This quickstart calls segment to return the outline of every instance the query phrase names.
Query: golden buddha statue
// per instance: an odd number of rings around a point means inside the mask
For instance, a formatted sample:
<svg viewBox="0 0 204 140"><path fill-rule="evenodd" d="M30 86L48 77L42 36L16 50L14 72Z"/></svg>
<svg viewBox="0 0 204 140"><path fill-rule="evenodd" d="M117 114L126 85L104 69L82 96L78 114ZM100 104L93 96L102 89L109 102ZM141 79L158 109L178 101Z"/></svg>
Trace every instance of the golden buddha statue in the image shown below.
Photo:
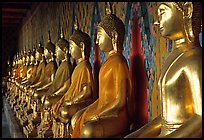
<svg viewBox="0 0 204 140"><path fill-rule="evenodd" d="M41 110L40 111L41 105L41 100L40 100L43 95L44 94L45 94L47 90L48 90L52 83L55 75L56 69L57 71L57 66L55 61L54 60L55 45L52 43L50 38L49 36L48 42L45 47L44 50L44 55L47 61L47 63L45 67L44 73L42 73L43 77L44 78L40 78L38 83L35 84L34 94L32 100L36 100L32 102L36 102L36 107L40 109L37 109L39 112L40 115ZM40 116L39 117L35 116L39 119L40 119ZM34 114L37 112L33 112Z"/></svg>
<svg viewBox="0 0 204 140"><path fill-rule="evenodd" d="M27 57L27 60L29 64L27 73L27 77L25 81L20 83L23 85L23 89L21 89L24 95L24 97L23 97L25 100L26 105L17 113L19 113L18 115L18 119L19 119L22 126L23 126L27 125L28 121L28 118L27 118L29 114L33 111L31 107L31 95L30 97L27 93L27 91L25 87L29 85L32 81L35 76L37 69L37 65L35 61L35 51L37 50L33 49L32 53L31 51L29 57Z"/></svg>
<svg viewBox="0 0 204 140"><path fill-rule="evenodd" d="M28 57L26 58L30 60L27 60L29 64L28 73L27 71L27 76L26 80L24 80L21 84L25 85L24 86L24 90L25 88L26 87L31 83L35 76L37 69L37 64L39 64L35 62L37 62L35 59L35 54L36 50L34 48L33 50L30 54L30 58Z"/></svg>
<svg viewBox="0 0 204 140"><path fill-rule="evenodd" d="M38 80L40 81L35 85L36 89L35 87L36 90L34 94L34 98L38 99L42 99L41 98L48 90L50 86L51 86L54 79L55 74L57 69L57 65L55 59L54 61L55 46L51 41L50 36L49 34L49 36L48 43L46 45L44 49L44 55L47 61L47 64L45 68L45 71L44 71L42 80Z"/></svg>
<svg viewBox="0 0 204 140"><path fill-rule="evenodd" d="M38 112L36 104L37 104L36 102L32 100L33 96L37 83L38 83L43 80L44 76L45 68L46 64L45 59L43 53L44 53L44 49L41 44L42 43L39 43L35 55L36 58L39 62L36 73L34 80L28 85L25 88L28 93L29 96L31 96L31 106L33 110L33 114L32 112L28 117L29 122L28 125L31 126L32 126L32 128L28 130L28 126L24 126L23 128L24 133L27 137L32 136L37 133L36 132L36 131L33 132L33 128L35 131L35 129L36 125L40 123L40 112Z"/></svg>
<svg viewBox="0 0 204 140"><path fill-rule="evenodd" d="M109 4L106 10L106 15L102 19L98 26L97 37L96 43L99 45L100 49L106 53L106 59L104 63L100 69L99 76L99 98L93 103L84 109L81 110L74 115L71 120L71 123L73 131L71 135L72 138L80 137L84 138L93 137L97 138L102 137L121 137L129 132L131 113L129 112L131 107L129 102L132 95L131 88L131 84L127 62L125 58L122 53L123 47L123 43L125 32L125 28L123 22L115 15L111 13L110 5Z"/></svg>
<svg viewBox="0 0 204 140"><path fill-rule="evenodd" d="M199 43L196 43L198 38L199 29L201 24L200 17L196 14L202 14L202 4L195 2L196 3L188 2L161 2L158 6L158 21L156 22L159 26L160 32L162 36L175 42L175 46L171 53L168 57L163 66L159 79L158 84L161 100L161 115L160 115L138 130L126 136L126 138L139 137L202 137L202 49L198 47ZM195 31L194 27L198 28ZM196 16L196 21L194 19Z"/></svg>
<svg viewBox="0 0 204 140"><path fill-rule="evenodd" d="M37 71L37 75L35 76L37 76L35 80L30 86L33 91L34 93L34 91L38 86L41 82L42 81L43 81L45 70L46 65L46 61L44 55L44 47L41 46L41 43L38 44L39 46L36 52L36 58L39 62L38 68L39 70Z"/></svg>
<svg viewBox="0 0 204 140"><path fill-rule="evenodd" d="M28 103L26 94L24 90L24 84L30 77L31 68L33 68L30 65L30 61L31 51L29 50L26 54L26 60L25 65L23 70L27 73L24 75L26 75L21 81L19 84L19 100L18 104L14 107L14 110L18 119L21 119L26 106L27 106L27 102Z"/></svg>
<svg viewBox="0 0 204 140"><path fill-rule="evenodd" d="M26 53L24 50L24 53L20 55L20 58L18 60L18 67L16 71L14 83L15 84L14 87L14 92L13 90L14 94L12 95L14 95L10 101L11 107L11 108L15 109L13 108L17 105L17 101L18 103L20 99L19 100L20 96L19 91L19 86L21 81L25 76L25 70L24 72L25 68L24 70L25 64L25 59L26 61L25 57Z"/></svg>
<svg viewBox="0 0 204 140"><path fill-rule="evenodd" d="M56 54L56 58L59 60L61 60L61 63L57 70L55 75L54 80L48 91L43 95L41 99L43 104L42 109L41 120L42 120L40 125L38 128L38 137L43 137L45 132L50 138L52 136L51 125L52 125L52 121L51 106L55 104L66 92L69 89L71 81L72 67L70 60L70 56L68 55L69 49L69 42L65 39L62 30L61 32L61 37L56 44L55 52ZM44 129L45 124L47 127L45 128Z"/></svg>
<svg viewBox="0 0 204 140"><path fill-rule="evenodd" d="M54 138L59 137L63 138L65 137L69 137L69 129L65 129L69 127L71 117L78 111L89 105L94 102L93 95L94 91L93 86L94 88L93 82L92 69L89 60L91 41L89 35L83 32L79 29L78 28L78 24L76 19L75 27L75 31L71 36L69 40L70 45L70 49L69 53L71 54L72 58L76 60L78 63L74 70L72 74L71 80L71 84L68 90L64 95L53 107L53 113L55 120L53 120L53 128ZM60 132L59 134L57 133Z"/></svg>

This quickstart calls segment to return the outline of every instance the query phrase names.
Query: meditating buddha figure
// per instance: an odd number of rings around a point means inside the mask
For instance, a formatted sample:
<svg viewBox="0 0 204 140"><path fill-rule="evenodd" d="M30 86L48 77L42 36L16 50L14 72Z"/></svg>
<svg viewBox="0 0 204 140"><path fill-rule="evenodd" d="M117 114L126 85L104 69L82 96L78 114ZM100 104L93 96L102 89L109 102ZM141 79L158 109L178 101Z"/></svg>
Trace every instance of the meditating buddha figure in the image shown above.
<svg viewBox="0 0 204 140"><path fill-rule="evenodd" d="M7 82L7 90L6 94L7 100L11 94L12 93L10 93L13 87L13 85L12 81L14 77L17 66L16 59L16 55L15 55L13 60L11 68L10 75Z"/></svg>
<svg viewBox="0 0 204 140"><path fill-rule="evenodd" d="M74 70L72 74L71 80L71 84L68 90L64 95L53 107L53 113L55 120L53 120L53 129L54 137L59 137L63 138L65 137L69 137L69 129L71 117L78 111L89 105L94 102L93 101L94 87L93 83L92 68L89 62L90 49L91 44L91 40L88 34L85 33L78 29L78 24L76 19L75 27L75 31L71 36L69 40L70 48L69 53L71 54L72 58L76 60L78 63Z"/></svg>
<svg viewBox="0 0 204 140"><path fill-rule="evenodd" d="M35 85L40 81L43 79L43 75L45 70L46 62L44 56L44 49L41 44L42 43L38 43L38 49L37 47L35 55L36 61L38 61L38 65L35 77L33 81L31 81L33 82L29 84L26 88L29 92L33 94L34 93Z"/></svg>
<svg viewBox="0 0 204 140"><path fill-rule="evenodd" d="M44 49L44 55L47 61L47 62L43 76L42 80L41 80L35 85L36 89L34 95L35 100L41 100L41 98L49 89L52 84L53 80L54 82L54 77L57 70L57 66L56 62L54 58L55 49L55 45L51 42L50 34L49 37L49 38L47 43ZM41 102L42 101L38 102L41 103Z"/></svg>
<svg viewBox="0 0 204 140"><path fill-rule="evenodd" d="M11 77L9 78L8 87L9 90L7 94L7 100L10 101L12 96L14 95L13 90L14 92L15 85L14 81L16 76L16 72L18 68L18 54L17 56L18 52L14 57L14 58L13 62L12 67Z"/></svg>
<svg viewBox="0 0 204 140"><path fill-rule="evenodd" d="M48 91L41 98L43 106L42 107L42 113L41 118L42 120L40 125L38 128L38 137L44 137L45 132L46 134L45 138L46 137L51 137L52 135L51 127L52 125L52 121L51 106L55 104L66 92L69 89L71 81L72 67L70 60L70 55L68 55L69 49L69 42L65 39L62 30L61 32L61 37L56 44L55 52L56 54L56 58L61 61L61 63L57 70L55 75L54 80Z"/></svg>
<svg viewBox="0 0 204 140"><path fill-rule="evenodd" d="M37 64L38 61L36 61L35 56L36 51L37 50L33 49L30 55L30 59L29 68L27 69L29 69L27 73L27 79L21 83L23 85L24 91L26 87L31 84L35 76L36 76L38 62Z"/></svg>
<svg viewBox="0 0 204 140"><path fill-rule="evenodd" d="M29 68L30 58L31 52L29 49L28 51L25 55L25 66L23 68L24 74L25 72L24 76L25 74L24 78L22 78L21 82L19 84L19 98L18 98L19 100L16 106L14 106L14 110L16 113L17 118L20 117L19 113L23 111L24 107L26 104L25 99L26 101L26 98L23 87L22 83L28 78L29 78L30 74L29 73L30 69Z"/></svg>
<svg viewBox="0 0 204 140"><path fill-rule="evenodd" d="M158 84L161 100L161 115L160 115L138 130L126 136L126 138L139 137L202 137L202 50L199 46L198 37L200 30L201 23L200 19L202 16L196 14L202 14L202 4L195 2L196 3L188 2L161 2L158 6L158 22L156 22L158 25L162 36L175 42L175 46L163 65L163 67L159 79Z"/></svg>
<svg viewBox="0 0 204 140"><path fill-rule="evenodd" d="M25 66L25 52L26 54L25 50L24 53L20 55L20 58L18 60L18 67L16 71L14 83L15 83L14 88L15 86L14 91L14 95L10 101L11 107L12 108L14 109L14 106L18 104L17 103L19 100L19 96L20 98L19 93L19 85L20 85L19 83L25 75L25 72L23 70Z"/></svg>
<svg viewBox="0 0 204 140"><path fill-rule="evenodd" d="M26 89L28 93L28 95L32 97L33 99L33 95L35 90L35 85L39 82L44 78L44 73L46 64L45 59L43 53L44 53L44 49L41 44L40 42L38 45L38 47L36 51L36 58L38 62L39 60L39 64L37 68L36 75L33 81L30 85L27 85L30 87L26 87ZM28 135L31 135L33 130L36 125L40 123L40 111L39 113L37 109L38 109L36 105L37 105L37 103L31 99L31 104L33 111L34 112L30 114L30 117L28 117L29 123L28 125L23 127L24 134L28 137L31 137ZM30 126L34 125L34 127L30 129L28 129L28 126L32 125Z"/></svg>
<svg viewBox="0 0 204 140"><path fill-rule="evenodd" d="M106 11L106 15L102 19L98 26L97 37L96 43L99 45L100 49L106 53L106 59L103 65L101 66L99 74L99 98L93 103L84 109L77 112L72 118L71 123L73 131L71 137L75 138L77 137L88 138L117 137L124 136L129 130L131 114L129 108L130 110L129 101L132 93L131 90L131 84L127 62L125 58L122 53L123 47L123 43L125 32L125 28L123 22L115 15L111 13L110 5L108 4Z"/></svg>
<svg viewBox="0 0 204 140"><path fill-rule="evenodd" d="M49 87L52 83L54 78L55 72L56 74L57 67L56 63L54 59L55 45L51 42L50 35L47 43L44 48L44 55L47 61L47 63L45 67L44 73L42 73L42 78L40 78L38 83L35 84L34 94L32 99L35 104L36 108L38 108L39 109L35 109L34 114L37 110L40 115L41 111L41 99L42 95L46 93L46 92L49 88Z"/></svg>
<svg viewBox="0 0 204 140"><path fill-rule="evenodd" d="M33 80L36 74L37 70L37 64L35 60L35 54L36 50L34 48L30 54L29 59L27 56L27 60L28 58L30 62L29 65L27 73L27 77L25 81L23 83L22 81L23 90L24 91L22 91L25 97L24 97L26 101L26 106L22 108L21 112L21 116L19 116L20 122L22 126L23 126L27 125L28 121L28 115L32 113L33 109L32 111L31 104L31 96L29 96L27 91L26 88L30 83L32 83Z"/></svg>

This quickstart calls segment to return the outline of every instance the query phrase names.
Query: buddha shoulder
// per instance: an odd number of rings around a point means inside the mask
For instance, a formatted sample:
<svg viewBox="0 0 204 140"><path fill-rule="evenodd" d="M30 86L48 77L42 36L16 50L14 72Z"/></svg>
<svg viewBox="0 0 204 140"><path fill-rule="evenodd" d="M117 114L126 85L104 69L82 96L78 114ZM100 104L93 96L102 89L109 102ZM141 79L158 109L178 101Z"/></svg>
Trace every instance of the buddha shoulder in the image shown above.
<svg viewBox="0 0 204 140"><path fill-rule="evenodd" d="M185 64L192 66L194 66L198 65L202 66L202 48L198 47L191 49L185 52L182 58L180 59L184 58L183 59L182 61L186 63Z"/></svg>

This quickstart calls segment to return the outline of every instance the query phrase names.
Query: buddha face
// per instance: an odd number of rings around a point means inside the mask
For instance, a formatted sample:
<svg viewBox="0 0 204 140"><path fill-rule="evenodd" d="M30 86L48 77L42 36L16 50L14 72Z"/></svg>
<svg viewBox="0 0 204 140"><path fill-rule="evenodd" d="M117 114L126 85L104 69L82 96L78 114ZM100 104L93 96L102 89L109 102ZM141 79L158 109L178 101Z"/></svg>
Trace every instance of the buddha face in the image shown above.
<svg viewBox="0 0 204 140"><path fill-rule="evenodd" d="M37 60L41 60L42 56L41 55L37 50L36 53L36 58Z"/></svg>
<svg viewBox="0 0 204 140"><path fill-rule="evenodd" d="M64 59L64 53L59 46L56 46L55 52L56 54L57 59L62 60Z"/></svg>
<svg viewBox="0 0 204 140"><path fill-rule="evenodd" d="M32 65L35 61L35 59L33 55L31 55L31 59L30 57L31 61Z"/></svg>
<svg viewBox="0 0 204 140"><path fill-rule="evenodd" d="M109 51L113 50L112 41L111 39L102 27L99 26L98 28L97 35L96 44L98 44L101 50L105 52L111 52Z"/></svg>
<svg viewBox="0 0 204 140"><path fill-rule="evenodd" d="M172 40L176 40L182 38L183 36L183 19L182 12L177 9L173 3L174 2L163 2L159 5L158 10L158 19L160 32L162 36Z"/></svg>
<svg viewBox="0 0 204 140"><path fill-rule="evenodd" d="M28 55L26 58L26 62L29 63L30 57Z"/></svg>
<svg viewBox="0 0 204 140"><path fill-rule="evenodd" d="M26 62L26 56L23 56L22 60L23 64Z"/></svg>
<svg viewBox="0 0 204 140"><path fill-rule="evenodd" d="M46 59L50 59L51 57L51 55L47 49L45 47L44 52L44 54L46 58Z"/></svg>
<svg viewBox="0 0 204 140"><path fill-rule="evenodd" d="M81 58L82 56L80 47L73 41L71 40L69 40L70 46L69 53L71 54L72 58L77 59Z"/></svg>

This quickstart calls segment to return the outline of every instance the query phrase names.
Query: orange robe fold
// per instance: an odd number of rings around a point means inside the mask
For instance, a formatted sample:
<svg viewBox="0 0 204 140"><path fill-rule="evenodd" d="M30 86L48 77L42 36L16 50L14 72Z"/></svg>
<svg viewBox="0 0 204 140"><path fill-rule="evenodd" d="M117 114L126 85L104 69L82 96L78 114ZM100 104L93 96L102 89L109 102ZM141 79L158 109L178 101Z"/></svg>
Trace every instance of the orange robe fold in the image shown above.
<svg viewBox="0 0 204 140"><path fill-rule="evenodd" d="M97 120L92 120L95 116L99 117L99 121L98 119L96 123L101 128L102 126L103 136L101 137L108 137L112 136L117 135L124 132L129 127L128 116L128 107L127 98L130 97L131 93L131 85L128 67L125 59L123 55L119 53L115 54L110 55L102 66L99 73L99 97L93 104L89 105L87 109L84 112L79 118L77 121L74 129L72 135L73 139L81 136L81 131L84 125L88 122L93 122ZM109 132L113 133L111 134L111 136Z"/></svg>
<svg viewBox="0 0 204 140"><path fill-rule="evenodd" d="M68 90L62 98L55 104L53 108L53 112L55 116L58 116L60 112L59 111L60 107L62 106L64 102L68 100L68 101L73 99L79 93L83 90L83 86L88 84L91 85L92 90L93 92L93 84L92 69L90 63L87 61L82 61L76 66L73 72L71 79L71 84Z"/></svg>

